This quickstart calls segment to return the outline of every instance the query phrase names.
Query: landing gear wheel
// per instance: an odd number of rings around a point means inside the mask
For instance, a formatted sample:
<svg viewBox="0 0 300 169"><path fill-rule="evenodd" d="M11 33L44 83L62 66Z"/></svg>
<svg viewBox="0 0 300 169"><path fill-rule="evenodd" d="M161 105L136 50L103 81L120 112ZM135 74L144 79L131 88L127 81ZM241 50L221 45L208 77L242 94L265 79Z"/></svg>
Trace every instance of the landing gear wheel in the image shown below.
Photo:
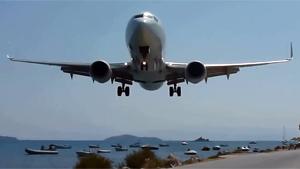
<svg viewBox="0 0 300 169"><path fill-rule="evenodd" d="M173 87L169 87L169 95L171 98L174 94L174 88Z"/></svg>
<svg viewBox="0 0 300 169"><path fill-rule="evenodd" d="M125 86L125 90L124 93L125 91L125 96L129 96L130 92L130 90L128 86L126 88Z"/></svg>
<svg viewBox="0 0 300 169"><path fill-rule="evenodd" d="M120 96L121 96L123 91L121 86L118 86L117 91L117 95Z"/></svg>
<svg viewBox="0 0 300 169"><path fill-rule="evenodd" d="M176 93L177 91L177 96L179 96L180 98L181 94L181 87L177 87Z"/></svg>

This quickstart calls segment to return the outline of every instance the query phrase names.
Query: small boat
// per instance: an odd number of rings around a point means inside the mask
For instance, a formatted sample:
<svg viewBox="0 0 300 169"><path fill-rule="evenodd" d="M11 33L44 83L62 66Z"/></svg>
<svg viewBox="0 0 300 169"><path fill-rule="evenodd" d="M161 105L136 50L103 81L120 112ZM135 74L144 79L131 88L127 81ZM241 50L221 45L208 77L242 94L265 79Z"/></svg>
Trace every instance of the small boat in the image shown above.
<svg viewBox="0 0 300 169"><path fill-rule="evenodd" d="M183 142L182 140L181 145L188 145L188 143L184 141Z"/></svg>
<svg viewBox="0 0 300 169"><path fill-rule="evenodd" d="M250 150L251 149L247 146L243 146L242 148L241 146L241 151L245 151L245 152Z"/></svg>
<svg viewBox="0 0 300 169"><path fill-rule="evenodd" d="M53 155L58 154L58 151L54 150L39 150L27 148L26 147L25 152L28 153L30 155Z"/></svg>
<svg viewBox="0 0 300 169"><path fill-rule="evenodd" d="M98 145L89 145L89 148L97 149L101 147Z"/></svg>
<svg viewBox="0 0 300 169"><path fill-rule="evenodd" d="M158 145L161 147L169 147L169 144L165 143L162 143Z"/></svg>
<svg viewBox="0 0 300 169"><path fill-rule="evenodd" d="M153 146L146 144L147 145L142 145L141 148L143 149L154 150L158 150L159 148L160 147Z"/></svg>
<svg viewBox="0 0 300 169"><path fill-rule="evenodd" d="M76 153L78 157L85 157L94 155L98 155L95 153L90 151L82 150L81 151L77 151Z"/></svg>
<svg viewBox="0 0 300 169"><path fill-rule="evenodd" d="M123 148L122 146L120 147L115 147L115 150L118 151L128 151L128 149L127 148Z"/></svg>
<svg viewBox="0 0 300 169"><path fill-rule="evenodd" d="M111 150L99 149L101 150L96 151L99 153L111 153Z"/></svg>
<svg viewBox="0 0 300 169"><path fill-rule="evenodd" d="M211 149L216 150L220 150L222 148L219 146L215 146Z"/></svg>
<svg viewBox="0 0 300 169"><path fill-rule="evenodd" d="M52 144L49 146L53 146L57 149L70 149L73 148L69 145L64 145L66 144L61 145L57 144Z"/></svg>
<svg viewBox="0 0 300 169"><path fill-rule="evenodd" d="M210 148L205 146L205 147L202 148L202 151L210 151Z"/></svg>
<svg viewBox="0 0 300 169"><path fill-rule="evenodd" d="M228 145L226 144L220 144L220 147L228 147Z"/></svg>
<svg viewBox="0 0 300 169"><path fill-rule="evenodd" d="M141 146L139 142L137 142L128 146L131 148L140 148Z"/></svg>
<svg viewBox="0 0 300 169"><path fill-rule="evenodd" d="M110 146L115 148L118 147L122 147L122 145L118 144L113 144Z"/></svg>
<svg viewBox="0 0 300 169"><path fill-rule="evenodd" d="M188 149L183 153L186 155L196 155L197 153L197 151L189 149Z"/></svg>
<svg viewBox="0 0 300 169"><path fill-rule="evenodd" d="M258 143L254 141L250 141L252 142L249 142L249 144L256 144Z"/></svg>

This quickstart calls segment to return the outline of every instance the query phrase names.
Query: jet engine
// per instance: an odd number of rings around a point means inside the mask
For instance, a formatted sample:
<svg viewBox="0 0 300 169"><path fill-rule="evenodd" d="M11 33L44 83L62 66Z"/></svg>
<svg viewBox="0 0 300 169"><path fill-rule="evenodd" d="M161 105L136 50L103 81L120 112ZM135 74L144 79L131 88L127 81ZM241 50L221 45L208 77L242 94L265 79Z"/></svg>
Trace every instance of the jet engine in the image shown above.
<svg viewBox="0 0 300 169"><path fill-rule="evenodd" d="M93 79L94 80L98 81L100 83L104 83L108 81L111 77L112 75L112 71L109 64L107 62L103 61L97 61L93 63L92 63L90 67L90 74Z"/></svg>
<svg viewBox="0 0 300 169"><path fill-rule="evenodd" d="M193 61L191 62L187 65L187 66L185 70L185 76L186 80L192 83L197 83L201 81L205 78L207 73L206 68L203 63L202 63L198 61Z"/></svg>

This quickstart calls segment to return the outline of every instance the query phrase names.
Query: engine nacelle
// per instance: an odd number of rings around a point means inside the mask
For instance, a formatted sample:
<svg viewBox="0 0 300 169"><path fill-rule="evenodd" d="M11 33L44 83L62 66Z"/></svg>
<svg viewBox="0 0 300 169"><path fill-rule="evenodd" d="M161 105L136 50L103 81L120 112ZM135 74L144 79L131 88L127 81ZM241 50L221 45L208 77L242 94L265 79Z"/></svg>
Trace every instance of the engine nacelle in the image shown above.
<svg viewBox="0 0 300 169"><path fill-rule="evenodd" d="M103 61L97 61L93 63L92 63L90 67L90 74L93 79L94 80L98 81L100 83L104 83L108 81L111 77L112 75L112 71L109 64L107 62Z"/></svg>
<svg viewBox="0 0 300 169"><path fill-rule="evenodd" d="M186 80L192 83L197 83L201 81L206 77L207 73L206 68L203 63L202 63L198 61L193 61L189 63L186 68L185 72L185 76Z"/></svg>

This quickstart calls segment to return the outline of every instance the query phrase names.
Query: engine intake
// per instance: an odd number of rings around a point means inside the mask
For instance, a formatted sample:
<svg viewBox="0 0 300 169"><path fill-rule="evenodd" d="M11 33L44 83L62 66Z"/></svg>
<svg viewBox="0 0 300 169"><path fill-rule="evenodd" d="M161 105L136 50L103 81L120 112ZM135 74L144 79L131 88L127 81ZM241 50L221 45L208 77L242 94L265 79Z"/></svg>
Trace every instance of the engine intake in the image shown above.
<svg viewBox="0 0 300 169"><path fill-rule="evenodd" d="M203 63L202 63L198 61L193 61L189 63L186 68L185 72L185 76L186 80L192 83L197 83L201 81L206 77L207 73L206 68Z"/></svg>
<svg viewBox="0 0 300 169"><path fill-rule="evenodd" d="M103 61L97 61L93 63L92 63L90 67L90 74L92 78L100 83L104 83L108 81L111 77L112 75L112 71L109 64L107 62Z"/></svg>

